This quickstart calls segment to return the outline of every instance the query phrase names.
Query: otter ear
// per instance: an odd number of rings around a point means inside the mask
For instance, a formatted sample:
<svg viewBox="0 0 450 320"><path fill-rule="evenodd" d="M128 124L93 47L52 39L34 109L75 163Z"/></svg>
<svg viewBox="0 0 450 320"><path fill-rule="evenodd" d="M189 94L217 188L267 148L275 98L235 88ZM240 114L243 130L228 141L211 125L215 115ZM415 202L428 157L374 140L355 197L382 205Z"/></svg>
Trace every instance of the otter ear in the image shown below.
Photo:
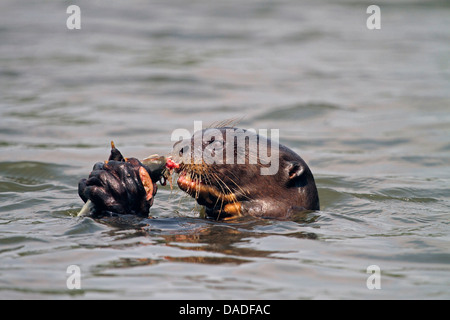
<svg viewBox="0 0 450 320"><path fill-rule="evenodd" d="M305 170L304 166L300 163L296 162L290 162L288 166L287 167L289 178L291 180L296 179L296 178L301 176L305 171Z"/></svg>

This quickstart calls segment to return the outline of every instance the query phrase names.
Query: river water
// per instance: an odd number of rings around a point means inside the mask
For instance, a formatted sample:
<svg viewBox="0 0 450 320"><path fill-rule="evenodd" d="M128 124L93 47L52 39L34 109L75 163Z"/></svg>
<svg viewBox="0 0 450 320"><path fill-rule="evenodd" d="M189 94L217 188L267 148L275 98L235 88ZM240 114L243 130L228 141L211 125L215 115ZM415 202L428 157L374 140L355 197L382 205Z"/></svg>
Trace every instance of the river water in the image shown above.
<svg viewBox="0 0 450 320"><path fill-rule="evenodd" d="M43 299L450 299L449 185L450 181L450 7L447 1L379 1L381 30L369 30L366 25L368 1L327 1L253 0L241 1L43 1L3 0L0 5L0 299ZM322 210L294 217L291 221L243 219L228 223L201 219L198 205L176 188L160 187L151 213L154 219L110 223L75 217L82 204L77 194L77 180L86 177L95 162L107 159L111 139L125 155L142 158L154 153L165 154L172 148L171 133L180 127L192 131L195 121L202 121L205 126L227 119L239 119L238 127L280 130L280 141L302 155L315 174ZM81 8L81 30L68 30L66 8L73 3ZM78 266L81 276L80 289L69 289L70 265ZM366 272L372 264L378 267L381 274Z"/></svg>

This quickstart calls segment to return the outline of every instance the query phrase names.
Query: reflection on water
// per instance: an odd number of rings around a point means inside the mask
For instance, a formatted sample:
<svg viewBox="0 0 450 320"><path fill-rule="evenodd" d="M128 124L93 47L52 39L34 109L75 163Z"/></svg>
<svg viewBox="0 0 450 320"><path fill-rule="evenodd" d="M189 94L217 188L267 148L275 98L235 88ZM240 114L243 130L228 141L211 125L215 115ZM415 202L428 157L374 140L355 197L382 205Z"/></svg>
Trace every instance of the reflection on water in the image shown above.
<svg viewBox="0 0 450 320"><path fill-rule="evenodd" d="M138 2L76 1L82 12L82 30L66 30L66 2L56 2L3 1L0 17L0 298L16 298L278 299L321 298L449 298L448 207L450 132L449 6L444 1L381 3L382 30L370 31L365 26L367 5L362 1L279 1L213 2L208 1ZM154 153L165 154L172 148L171 132L179 127L193 131L193 121L203 121L204 125L239 118L239 126L246 128L280 129L280 141L299 153L309 164L316 178L322 211L302 213L287 221L247 218L226 222L203 219L200 208L177 188L160 187L149 219L130 218L97 220L75 217L82 205L77 193L78 180L87 176L94 163L109 156L109 141L114 140L124 155L142 158ZM66 285L68 265L78 265L82 273L82 290L69 290ZM381 290L368 290L366 267L376 264L381 268Z"/></svg>

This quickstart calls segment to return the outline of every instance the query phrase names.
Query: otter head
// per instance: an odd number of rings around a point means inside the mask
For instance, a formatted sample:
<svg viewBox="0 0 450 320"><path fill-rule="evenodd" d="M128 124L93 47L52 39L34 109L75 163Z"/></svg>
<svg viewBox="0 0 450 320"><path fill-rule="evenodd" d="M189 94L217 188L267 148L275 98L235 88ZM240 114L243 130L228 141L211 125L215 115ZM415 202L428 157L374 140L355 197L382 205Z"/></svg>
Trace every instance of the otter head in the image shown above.
<svg viewBox="0 0 450 320"><path fill-rule="evenodd" d="M196 132L190 139L182 140L175 143L173 150L173 159L180 164L178 183L179 187L196 199L199 204L206 207L206 213L209 217L225 219L244 215L279 218L286 218L295 210L319 210L319 204L317 191L312 173L304 161L290 149L251 130L226 127L222 128L211 128Z"/></svg>

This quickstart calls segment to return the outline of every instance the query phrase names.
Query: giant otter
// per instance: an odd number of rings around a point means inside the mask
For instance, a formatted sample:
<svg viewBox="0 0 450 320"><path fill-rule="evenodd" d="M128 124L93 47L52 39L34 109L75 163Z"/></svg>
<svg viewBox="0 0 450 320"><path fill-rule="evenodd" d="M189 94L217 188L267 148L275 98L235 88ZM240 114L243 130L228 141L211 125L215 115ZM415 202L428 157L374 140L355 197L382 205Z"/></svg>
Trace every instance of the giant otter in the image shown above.
<svg viewBox="0 0 450 320"><path fill-rule="evenodd" d="M164 178L166 167L171 169L173 165L170 159L165 159L164 157L148 158L142 162L135 158L124 158L119 150L115 148L114 142L111 142L111 153L107 161L95 163L92 171L87 179L80 179L78 186L78 192L85 205L78 215L90 215L96 218L120 214L128 214L146 217L148 216L149 210L153 203L157 188L156 182Z"/></svg>
<svg viewBox="0 0 450 320"><path fill-rule="evenodd" d="M197 132L189 139L182 140L175 143L172 156L177 165L178 178L177 183L181 189L196 199L199 204L205 206L207 216L216 219L227 219L246 215L271 218L288 218L295 212L307 210L319 210L319 200L314 178L311 171L303 159L287 147L270 140L252 131L231 127L205 129ZM156 194L156 184L154 184L151 196L144 189L144 183L148 186L157 181L157 177L143 183L139 171L143 164L134 160L111 165L96 165L88 180L80 180L79 193L85 202L92 197L96 204L97 212L131 213L146 216ZM126 183L120 181L126 177Z"/></svg>

